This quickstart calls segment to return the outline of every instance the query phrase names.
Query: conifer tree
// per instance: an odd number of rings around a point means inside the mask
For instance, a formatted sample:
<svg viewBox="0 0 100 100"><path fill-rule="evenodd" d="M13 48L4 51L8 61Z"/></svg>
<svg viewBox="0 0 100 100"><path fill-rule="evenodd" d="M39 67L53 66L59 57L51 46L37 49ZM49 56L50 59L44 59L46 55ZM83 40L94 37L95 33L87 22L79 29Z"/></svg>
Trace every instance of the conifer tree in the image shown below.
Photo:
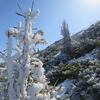
<svg viewBox="0 0 100 100"><path fill-rule="evenodd" d="M51 94L49 91L49 89L44 72L43 64L39 58L38 57L38 53L37 53L33 51L34 47L33 48L32 44L46 43L48 42L40 37L44 34L43 33L41 30L37 31L34 35L32 32L32 25L35 24L31 21L38 16L40 12L38 9L37 11L33 13L32 10L33 9L28 8L27 12L23 12L20 7L19 7L22 12L22 14L16 13L16 14L21 16L25 18L25 25L21 25L23 24L20 22L19 22L17 27L11 28L10 27L7 31L6 29L6 35L8 38L8 40L6 54L1 54L0 56L4 61L5 59L6 64L5 68L1 68L0 70L2 70L2 76L4 76L4 80L2 83L2 85L7 87L6 90L3 91L4 92L6 91L6 93L2 99L3 100L56 100ZM15 38L17 43L14 49L12 46L12 38ZM12 55L12 50L16 50L16 54Z"/></svg>
<svg viewBox="0 0 100 100"><path fill-rule="evenodd" d="M62 36L63 34L63 47L62 52L64 53L68 53L68 50L71 46L71 39L69 30L68 25L65 20L62 22L61 33Z"/></svg>

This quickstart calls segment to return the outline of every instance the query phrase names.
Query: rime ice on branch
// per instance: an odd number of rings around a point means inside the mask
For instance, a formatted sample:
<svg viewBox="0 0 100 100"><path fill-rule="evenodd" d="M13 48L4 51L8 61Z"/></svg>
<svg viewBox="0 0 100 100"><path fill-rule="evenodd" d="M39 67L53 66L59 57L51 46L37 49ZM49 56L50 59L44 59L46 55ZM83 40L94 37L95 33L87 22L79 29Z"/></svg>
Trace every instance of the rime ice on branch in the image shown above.
<svg viewBox="0 0 100 100"><path fill-rule="evenodd" d="M32 13L32 9L28 8L28 11L26 12L22 12L22 14L16 13L17 14L24 17L25 19L25 25L21 25L23 24L20 22L19 22L17 27L11 28L10 27L7 31L6 29L6 36L8 37L7 50L7 55L0 55L1 58L5 60L7 68L5 69L8 75L6 77L7 79L8 80L2 83L8 87L8 96L6 96L4 98L7 100L7 97L10 99L8 100L56 100L51 94L50 92L49 94L49 89L47 83L46 78L44 74L44 68L42 68L43 64L38 58L38 54L33 51L33 48L31 44L36 44L34 45L41 43L46 43L48 42L40 37L44 34L43 33L41 30L36 32L35 34L32 34L32 25L35 23L32 23L32 20L38 16L40 12L38 9L36 12ZM15 38L17 43L16 47L14 48L12 48L12 38ZM17 53L16 54L12 56L12 50L16 50ZM22 30L23 28L23 32Z"/></svg>

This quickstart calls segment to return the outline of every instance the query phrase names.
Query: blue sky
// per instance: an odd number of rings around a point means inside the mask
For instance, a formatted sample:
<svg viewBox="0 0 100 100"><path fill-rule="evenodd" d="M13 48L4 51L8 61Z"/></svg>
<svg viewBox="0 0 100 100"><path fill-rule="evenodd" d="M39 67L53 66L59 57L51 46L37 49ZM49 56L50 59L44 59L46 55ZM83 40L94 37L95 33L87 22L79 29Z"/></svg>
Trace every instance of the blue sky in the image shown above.
<svg viewBox="0 0 100 100"><path fill-rule="evenodd" d="M32 21L36 23L33 27L36 28L38 28L38 30L43 30L44 32L44 36L42 37L46 39L50 42L46 45L42 45L38 47L41 49L41 50L45 48L56 41L62 38L60 30L61 30L62 21L65 19L69 26L69 28L71 35L72 35L82 30L87 28L92 24L98 22L96 21L100 21L100 0L34 0L34 4L33 11L37 11L35 10L38 9L40 10L40 15L34 20ZM5 30L12 27L17 26L17 23L21 20L24 25L24 18L19 16L14 13L16 12L21 13L17 5L18 3L24 12L27 11L27 8L31 7L32 2L33 0L0 0L0 38L0 51L6 49L6 46L7 38L5 35ZM13 43L15 46L15 41Z"/></svg>

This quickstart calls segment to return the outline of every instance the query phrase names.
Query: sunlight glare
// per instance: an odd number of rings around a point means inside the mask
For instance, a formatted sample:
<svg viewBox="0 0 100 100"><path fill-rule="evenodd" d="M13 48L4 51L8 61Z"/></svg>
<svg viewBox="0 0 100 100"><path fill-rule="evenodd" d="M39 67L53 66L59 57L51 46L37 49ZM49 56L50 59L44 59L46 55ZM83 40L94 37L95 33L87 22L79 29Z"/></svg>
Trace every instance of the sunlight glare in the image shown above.
<svg viewBox="0 0 100 100"><path fill-rule="evenodd" d="M95 6L100 5L100 0L82 0L89 6Z"/></svg>

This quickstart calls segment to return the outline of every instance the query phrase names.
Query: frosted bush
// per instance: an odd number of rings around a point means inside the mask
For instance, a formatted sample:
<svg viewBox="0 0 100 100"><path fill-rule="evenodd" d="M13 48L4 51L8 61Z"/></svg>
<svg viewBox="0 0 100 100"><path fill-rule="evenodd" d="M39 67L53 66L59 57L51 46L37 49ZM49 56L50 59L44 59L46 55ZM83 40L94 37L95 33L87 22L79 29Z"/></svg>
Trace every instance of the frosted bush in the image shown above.
<svg viewBox="0 0 100 100"><path fill-rule="evenodd" d="M72 88L69 92L69 96L70 100L99 100L100 98L100 62L95 60L96 61L92 61L92 65L91 63L89 64L90 61L86 62L89 63L85 66L84 62L83 64L84 66L82 67L86 68L84 70L79 72L78 76L75 82L73 83Z"/></svg>

